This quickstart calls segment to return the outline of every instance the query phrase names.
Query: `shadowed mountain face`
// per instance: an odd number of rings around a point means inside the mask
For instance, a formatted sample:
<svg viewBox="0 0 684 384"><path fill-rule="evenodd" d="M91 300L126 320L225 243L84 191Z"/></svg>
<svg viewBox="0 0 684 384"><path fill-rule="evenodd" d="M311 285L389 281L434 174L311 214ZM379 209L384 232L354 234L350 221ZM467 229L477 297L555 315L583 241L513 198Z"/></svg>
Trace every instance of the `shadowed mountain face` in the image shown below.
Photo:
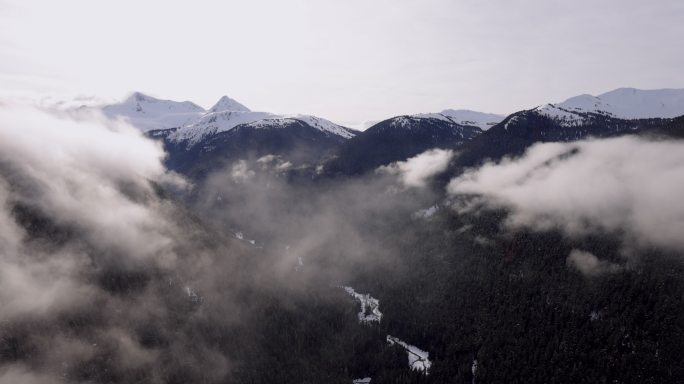
<svg viewBox="0 0 684 384"><path fill-rule="evenodd" d="M498 160L506 156L519 156L529 147L535 143L554 142L569 142L593 138L605 138L625 135L654 133L659 132L664 135L673 136L677 134L677 127L681 125L681 118L671 119L662 119L658 118L631 120L615 118L601 114L591 113L581 113L583 121L567 124L561 120L542 114L535 110L516 112L509 116L503 121L461 148L462 152L455 162L460 166L472 166L480 164L484 160Z"/></svg>
<svg viewBox="0 0 684 384"><path fill-rule="evenodd" d="M383 121L360 133L341 146L334 159L325 164L325 172L330 175L359 175L396 161L402 161L432 148L438 148L449 149L456 148L472 140L483 132L475 126L465 126L441 119L406 116L402 116Z"/></svg>
<svg viewBox="0 0 684 384"><path fill-rule="evenodd" d="M314 168L321 164L323 175L359 175L395 161L402 161L433 148L456 148L483 133L478 127L461 125L442 119L404 116L383 121L363 132L355 132L355 136L349 139L314 128L305 122L297 119L271 120L261 120L257 129L254 124L240 125L230 130L209 135L194 144L169 138L176 130L159 130L147 132L151 137L164 140L164 144L169 156L166 163L169 167L194 179L225 166L234 161L246 158L257 158L268 155L276 155L292 163L293 168L306 169L313 176L322 172Z"/></svg>
<svg viewBox="0 0 684 384"><path fill-rule="evenodd" d="M193 179L200 179L214 171L222 169L241 159L257 159L267 155L278 156L289 162L292 168L303 167L313 168L321 159L331 156L347 139L340 136L316 129L302 121L294 119L275 121L265 120L258 128L248 124L240 125L230 130L211 135L196 144L190 145L183 141L179 142L165 139L164 144L169 156L166 163L169 168ZM165 132L150 132L153 137L163 137Z"/></svg>

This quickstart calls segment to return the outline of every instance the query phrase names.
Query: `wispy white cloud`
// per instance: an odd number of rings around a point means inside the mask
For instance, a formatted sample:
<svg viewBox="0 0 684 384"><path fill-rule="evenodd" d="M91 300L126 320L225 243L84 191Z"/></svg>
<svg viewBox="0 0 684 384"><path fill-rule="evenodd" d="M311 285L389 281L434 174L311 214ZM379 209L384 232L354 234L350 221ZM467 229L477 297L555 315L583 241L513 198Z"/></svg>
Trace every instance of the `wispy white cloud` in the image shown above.
<svg viewBox="0 0 684 384"><path fill-rule="evenodd" d="M479 201L489 206L506 207L513 209L507 224L514 226L529 226L539 229L558 227L573 235L585 234L598 229L626 233L629 238L643 245L651 245L680 250L684 250L684 205L680 202L684 193L684 141L649 141L632 137L571 143L547 143L534 145L521 158L505 159L498 163L488 163L479 168L470 170L450 182L447 190L452 194L474 194L483 196Z"/></svg>
<svg viewBox="0 0 684 384"><path fill-rule="evenodd" d="M617 272L620 268L617 264L611 263L600 259L592 253L575 249L569 254L566 261L568 265L586 276L596 276L604 273Z"/></svg>
<svg viewBox="0 0 684 384"><path fill-rule="evenodd" d="M398 175L403 183L406 187L424 187L430 178L445 170L454 154L452 150L434 149L424 152L405 161L396 162L389 165L379 167L377 172Z"/></svg>

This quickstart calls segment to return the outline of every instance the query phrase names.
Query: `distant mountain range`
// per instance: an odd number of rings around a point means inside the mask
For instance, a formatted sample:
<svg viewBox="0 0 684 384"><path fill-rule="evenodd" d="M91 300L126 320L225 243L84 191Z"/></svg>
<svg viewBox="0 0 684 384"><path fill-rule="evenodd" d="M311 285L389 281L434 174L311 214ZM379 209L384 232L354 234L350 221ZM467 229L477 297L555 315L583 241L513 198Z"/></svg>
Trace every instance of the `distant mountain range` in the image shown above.
<svg viewBox="0 0 684 384"><path fill-rule="evenodd" d="M641 90L630 88L621 88L597 96L581 95L570 98L563 102L546 104L505 116L466 110L448 109L438 113L425 113L393 117L376 123L364 131L357 131L312 115L279 115L267 112L256 112L225 95L207 111L191 101L180 102L155 98L136 92L122 102L101 107L102 113L111 118L123 118L152 137L163 140L169 153L168 166L195 178L239 158L277 155L286 158L299 168L323 169L325 175L344 175L364 173L381 165L408 158L430 148L460 148L462 153L458 161L464 165L473 165L485 159L518 154L534 142L579 140L588 137L602 137L641 132L646 129L664 131L679 125L672 119L684 115L684 89Z"/></svg>

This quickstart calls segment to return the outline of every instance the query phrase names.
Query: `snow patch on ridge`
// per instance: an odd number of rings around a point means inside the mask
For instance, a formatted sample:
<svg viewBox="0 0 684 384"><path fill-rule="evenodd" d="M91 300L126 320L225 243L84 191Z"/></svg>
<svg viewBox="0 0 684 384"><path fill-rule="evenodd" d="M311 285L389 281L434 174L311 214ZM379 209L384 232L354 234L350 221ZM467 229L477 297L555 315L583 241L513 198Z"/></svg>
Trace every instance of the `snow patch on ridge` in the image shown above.
<svg viewBox="0 0 684 384"><path fill-rule="evenodd" d="M194 145L206 137L212 135L229 130L239 125L251 123L272 117L273 115L269 113L263 112L222 111L222 112L207 113L196 122L183 127L179 129L169 136L170 141L179 142L185 141L190 145Z"/></svg>
<svg viewBox="0 0 684 384"><path fill-rule="evenodd" d="M203 108L189 101L180 102L168 100L164 100L145 95L139 92L135 92L123 102L102 107L101 109L104 115L112 119L123 119L128 121L132 125L145 132L158 129L179 128L195 121L201 117L205 112Z"/></svg>
<svg viewBox="0 0 684 384"><path fill-rule="evenodd" d="M193 124L188 125L181 128L169 136L170 140L176 142L185 142L190 146L198 143L208 136L227 131L239 126L255 129L276 128L284 128L297 121L302 122L322 132L326 132L348 139L354 136L354 132L324 119L313 116L303 115L297 115L293 117L280 116L265 112L241 111L222 111L224 112L206 113L200 120Z"/></svg>
<svg viewBox="0 0 684 384"><path fill-rule="evenodd" d="M505 117L505 115L486 113L469 110L462 110L446 109L439 113L426 113L413 115L414 117L423 118L433 118L454 123L456 124L470 126L475 126L485 131L502 121Z"/></svg>
<svg viewBox="0 0 684 384"><path fill-rule="evenodd" d="M287 116L290 118L302 121L314 128L318 129L319 131L332 133L348 139L354 137L355 135L352 131L334 123L328 120L320 118L315 116L298 114L298 115Z"/></svg>
<svg viewBox="0 0 684 384"><path fill-rule="evenodd" d="M621 88L596 96L585 94L576 96L556 104L548 104L537 107L534 111L558 121L562 125L567 126L582 125L591 114L595 114L622 119L668 118L672 118L684 115L684 89L641 90L632 88Z"/></svg>

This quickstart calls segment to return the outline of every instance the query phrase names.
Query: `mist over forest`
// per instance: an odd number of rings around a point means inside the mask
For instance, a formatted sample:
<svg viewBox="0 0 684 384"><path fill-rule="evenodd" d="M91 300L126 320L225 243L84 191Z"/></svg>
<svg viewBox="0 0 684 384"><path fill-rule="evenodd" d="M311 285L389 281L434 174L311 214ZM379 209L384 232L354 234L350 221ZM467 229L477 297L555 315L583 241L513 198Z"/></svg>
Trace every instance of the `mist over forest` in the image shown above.
<svg viewBox="0 0 684 384"><path fill-rule="evenodd" d="M175 1L0 0L0 384L655 384L684 383L684 52L684 2L680 0L637 1L459 0L287 0Z"/></svg>

